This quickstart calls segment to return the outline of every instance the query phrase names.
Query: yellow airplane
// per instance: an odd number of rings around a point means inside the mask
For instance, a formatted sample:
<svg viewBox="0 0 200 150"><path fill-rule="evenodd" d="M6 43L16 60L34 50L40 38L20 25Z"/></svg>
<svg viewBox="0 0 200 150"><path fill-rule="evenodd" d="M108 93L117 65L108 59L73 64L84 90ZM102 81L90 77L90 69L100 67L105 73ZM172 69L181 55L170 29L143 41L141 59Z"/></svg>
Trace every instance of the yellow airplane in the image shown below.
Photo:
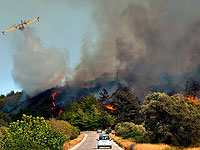
<svg viewBox="0 0 200 150"><path fill-rule="evenodd" d="M24 21L21 21L21 24L17 25L18 26L14 25L14 27L4 31L2 31L2 32L4 36L6 32L11 31L15 29L23 30L25 25L27 25L37 20L40 21L39 19L41 18L38 17L30 21L25 22L27 21L22 22Z"/></svg>

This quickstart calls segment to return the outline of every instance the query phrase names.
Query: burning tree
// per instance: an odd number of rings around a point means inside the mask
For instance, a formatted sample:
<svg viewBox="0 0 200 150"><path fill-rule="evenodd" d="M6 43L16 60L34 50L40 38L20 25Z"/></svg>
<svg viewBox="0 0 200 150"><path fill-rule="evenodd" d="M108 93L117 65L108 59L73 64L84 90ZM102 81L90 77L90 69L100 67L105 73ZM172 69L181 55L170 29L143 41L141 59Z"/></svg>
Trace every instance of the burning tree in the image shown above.
<svg viewBox="0 0 200 150"><path fill-rule="evenodd" d="M56 91L52 94L53 103L52 101L53 107L51 109L53 110L57 108L56 106L57 106L55 103L55 97L58 93L62 93L61 92L60 90ZM59 115L64 111L62 109L59 109L58 115Z"/></svg>
<svg viewBox="0 0 200 150"><path fill-rule="evenodd" d="M99 92L100 97L100 101L104 101L108 99L109 95L107 90L104 88L103 89L103 90Z"/></svg>

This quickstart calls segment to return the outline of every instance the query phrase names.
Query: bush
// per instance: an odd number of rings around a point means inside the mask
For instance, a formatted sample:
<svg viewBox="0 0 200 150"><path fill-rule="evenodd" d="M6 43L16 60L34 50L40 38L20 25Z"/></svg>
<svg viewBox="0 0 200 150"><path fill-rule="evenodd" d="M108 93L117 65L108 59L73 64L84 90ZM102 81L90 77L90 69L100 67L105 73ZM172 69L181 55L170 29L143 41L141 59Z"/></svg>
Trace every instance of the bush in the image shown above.
<svg viewBox="0 0 200 150"><path fill-rule="evenodd" d="M43 149L54 149L52 150L62 149L64 142L68 139L67 136L60 132L56 131L52 131L48 121L47 121L42 117L35 117L23 115L22 119L24 120L19 121L18 119L16 122L10 123L10 125L3 136L2 141L0 141L1 148L6 149L10 149L14 147L21 147L30 145L27 143L32 143L32 147L37 147Z"/></svg>
<svg viewBox="0 0 200 150"><path fill-rule="evenodd" d="M149 140L146 136L146 132L145 128L141 125L136 125L133 123L129 122L125 122L123 123L118 123L115 128L116 132L116 135L120 136L124 139L130 139L128 138L132 139L138 143L148 143L149 141Z"/></svg>
<svg viewBox="0 0 200 150"><path fill-rule="evenodd" d="M135 142L138 143L149 143L150 141L149 137L145 134L137 137L136 136Z"/></svg>
<svg viewBox="0 0 200 150"><path fill-rule="evenodd" d="M62 132L70 138L71 140L76 138L79 134L80 133L79 129L78 129L67 122L63 120L57 120L53 118L51 120L50 118L50 123L52 130L58 131Z"/></svg>
<svg viewBox="0 0 200 150"><path fill-rule="evenodd" d="M48 148L45 148L40 145L36 143L34 143L30 141L21 141L15 144L11 147L7 148L4 149L8 150L48 150Z"/></svg>
<svg viewBox="0 0 200 150"><path fill-rule="evenodd" d="M154 93L149 95L148 95L145 101L145 105L143 107L142 111L145 117L145 127L148 132L149 137L151 137L151 142L156 143L162 143L171 144L177 146L191 146L196 144L200 142L200 110L199 106L198 106L191 102L186 102L188 101L178 99L174 97L171 97L163 93Z"/></svg>
<svg viewBox="0 0 200 150"><path fill-rule="evenodd" d="M138 133L142 134L141 135L146 133L146 132L145 128L141 125L135 125L134 123L130 122L126 122L122 123L118 123L115 128L116 132L116 135L123 136L124 136L132 132Z"/></svg>

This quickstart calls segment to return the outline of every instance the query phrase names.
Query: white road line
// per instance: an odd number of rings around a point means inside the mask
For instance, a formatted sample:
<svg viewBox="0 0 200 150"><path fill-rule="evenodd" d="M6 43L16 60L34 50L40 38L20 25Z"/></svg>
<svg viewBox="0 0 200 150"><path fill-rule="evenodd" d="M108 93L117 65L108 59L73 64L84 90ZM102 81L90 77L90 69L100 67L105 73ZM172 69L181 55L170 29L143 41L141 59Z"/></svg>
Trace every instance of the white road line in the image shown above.
<svg viewBox="0 0 200 150"><path fill-rule="evenodd" d="M86 139L88 135L86 133L82 141L73 147L68 150L74 150L78 148Z"/></svg>

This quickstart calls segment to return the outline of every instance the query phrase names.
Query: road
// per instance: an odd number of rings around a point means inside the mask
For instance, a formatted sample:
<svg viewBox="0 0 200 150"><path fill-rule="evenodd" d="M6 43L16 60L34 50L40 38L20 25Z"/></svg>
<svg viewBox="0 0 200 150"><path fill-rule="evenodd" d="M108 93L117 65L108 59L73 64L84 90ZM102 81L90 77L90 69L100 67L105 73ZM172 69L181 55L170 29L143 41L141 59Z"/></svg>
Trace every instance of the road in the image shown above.
<svg viewBox="0 0 200 150"><path fill-rule="evenodd" d="M90 131L86 132L83 132L88 135L86 139L81 145L76 148L76 150L93 150L97 149L97 140L95 139L98 139L99 133L97 133L94 131ZM112 150L122 150L124 149L120 148L113 140ZM107 148L108 147L104 148L103 147L101 148L100 146L100 150L106 150L110 149L109 147Z"/></svg>

